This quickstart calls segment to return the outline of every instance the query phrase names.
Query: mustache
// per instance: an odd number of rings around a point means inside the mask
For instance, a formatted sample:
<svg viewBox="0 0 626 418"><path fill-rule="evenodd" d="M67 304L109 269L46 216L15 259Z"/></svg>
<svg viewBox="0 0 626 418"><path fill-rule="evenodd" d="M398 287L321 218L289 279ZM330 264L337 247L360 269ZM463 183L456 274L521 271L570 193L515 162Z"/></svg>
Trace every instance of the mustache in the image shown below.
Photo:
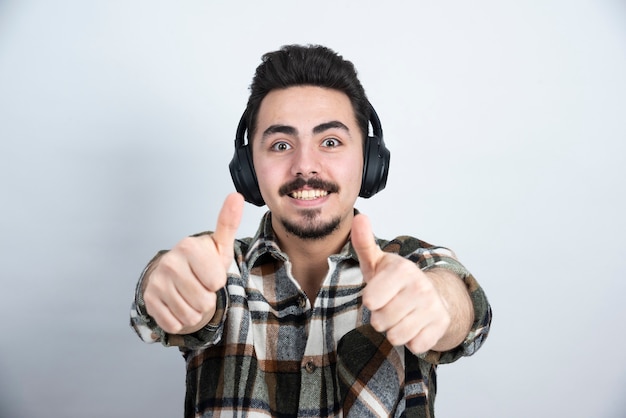
<svg viewBox="0 0 626 418"><path fill-rule="evenodd" d="M295 191L303 188L307 186L314 189L318 189L325 190L331 193L336 193L339 189L338 185L334 183L328 182L317 178L313 178L306 180L301 177L299 177L294 180L284 185L279 188L279 195L284 196L290 194Z"/></svg>

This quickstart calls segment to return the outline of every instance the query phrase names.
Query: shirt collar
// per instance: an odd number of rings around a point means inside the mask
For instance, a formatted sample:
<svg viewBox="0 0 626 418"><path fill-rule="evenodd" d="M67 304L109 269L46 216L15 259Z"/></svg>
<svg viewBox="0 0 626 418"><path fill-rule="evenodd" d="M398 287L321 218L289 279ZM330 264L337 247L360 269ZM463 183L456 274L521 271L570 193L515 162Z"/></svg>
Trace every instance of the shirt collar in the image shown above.
<svg viewBox="0 0 626 418"><path fill-rule="evenodd" d="M261 260L265 258L264 255L269 255L279 260L284 261L288 260L287 254L282 251L278 245L275 233L272 227L271 216L271 212L267 211L262 218L258 229L249 246L245 259L249 269L253 267ZM344 259L352 259L358 262L358 258L349 238L338 254L331 255L330 258L338 261ZM357 209L354 210L355 215L359 213Z"/></svg>

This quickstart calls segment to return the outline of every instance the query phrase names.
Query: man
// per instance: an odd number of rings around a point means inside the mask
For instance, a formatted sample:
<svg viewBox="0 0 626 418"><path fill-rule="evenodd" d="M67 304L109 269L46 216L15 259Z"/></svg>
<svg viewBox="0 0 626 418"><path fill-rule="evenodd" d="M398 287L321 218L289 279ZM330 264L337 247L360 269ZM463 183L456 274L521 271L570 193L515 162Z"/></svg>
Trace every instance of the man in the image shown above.
<svg viewBox="0 0 626 418"><path fill-rule="evenodd" d="M385 187L389 160L376 114L368 101L352 64L325 47L291 45L265 55L253 79L249 101L238 129L235 156L229 167L238 192L226 197L214 231L183 239L169 251L161 251L148 265L140 278L131 312L131 324L144 341L179 346L187 362L185 416L433 416L436 366L476 352L488 333L492 313L482 289L449 250L405 236L389 241L375 238L368 219L353 208L358 195L368 197ZM245 199L257 205L267 204L268 209L254 238L235 239ZM375 136L368 136L370 122Z"/></svg>

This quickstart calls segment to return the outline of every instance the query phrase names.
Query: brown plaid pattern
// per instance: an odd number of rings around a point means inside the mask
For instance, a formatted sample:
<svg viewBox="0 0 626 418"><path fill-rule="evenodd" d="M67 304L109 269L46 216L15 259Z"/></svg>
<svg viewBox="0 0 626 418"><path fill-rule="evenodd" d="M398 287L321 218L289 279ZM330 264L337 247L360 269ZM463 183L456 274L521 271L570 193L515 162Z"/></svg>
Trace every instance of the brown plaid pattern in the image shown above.
<svg viewBox="0 0 626 418"><path fill-rule="evenodd" d="M394 347L369 325L369 312L361 305L362 278L356 255L348 242L340 254L329 257L329 272L313 307L290 274L290 262L275 242L268 211L255 237L239 240L235 243L235 258L226 286L218 295L219 308L214 320L203 329L193 334L181 336L165 334L145 312L140 280L131 312L131 324L143 340L180 348L187 363L185 417L275 416L280 417L382 417L433 417L433 406L436 390L436 366L474 353L485 340L491 320L491 309L483 292L474 279L446 248L433 246L411 237L400 237L391 241L377 240L383 250L397 253L415 262L423 269L437 267L451 269L461 276L469 288L475 309L475 323L465 342L455 349L444 353L431 352L416 357L404 347Z"/></svg>

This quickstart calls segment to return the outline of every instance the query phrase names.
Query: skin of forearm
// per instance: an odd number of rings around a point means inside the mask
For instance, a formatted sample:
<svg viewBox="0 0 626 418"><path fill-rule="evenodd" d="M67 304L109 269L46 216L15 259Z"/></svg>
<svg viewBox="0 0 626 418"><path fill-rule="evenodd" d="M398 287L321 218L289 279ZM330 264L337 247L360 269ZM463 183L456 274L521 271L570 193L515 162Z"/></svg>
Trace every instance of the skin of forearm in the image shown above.
<svg viewBox="0 0 626 418"><path fill-rule="evenodd" d="M436 268L425 272L428 277L432 280L437 290L444 301L449 313L451 321L447 331L432 349L441 352L453 349L463 342L469 332L474 321L474 310L468 290L465 284L459 276L448 270L440 268Z"/></svg>

